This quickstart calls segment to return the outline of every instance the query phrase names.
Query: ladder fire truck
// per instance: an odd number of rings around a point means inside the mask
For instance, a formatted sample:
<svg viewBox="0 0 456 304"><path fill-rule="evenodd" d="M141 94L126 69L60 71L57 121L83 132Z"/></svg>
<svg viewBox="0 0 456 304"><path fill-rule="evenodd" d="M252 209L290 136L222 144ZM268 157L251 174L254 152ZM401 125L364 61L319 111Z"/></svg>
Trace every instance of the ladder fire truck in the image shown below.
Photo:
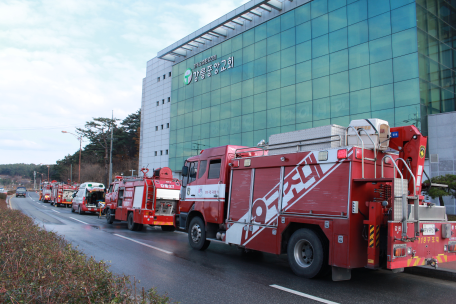
<svg viewBox="0 0 456 304"><path fill-rule="evenodd" d="M72 203L73 195L78 188L77 186L72 186L67 184L59 183L55 183L50 187L52 187L51 192L51 205L58 207L62 205L68 208L71 207Z"/></svg>
<svg viewBox="0 0 456 304"><path fill-rule="evenodd" d="M385 268L399 273L406 267L437 264L456 260L456 222L448 222L445 207L423 202L421 189L427 139L414 125L390 128L387 122L379 119L353 120L348 128L332 125L270 136L268 145L263 141L255 148L228 145L204 150L199 155L189 158L182 169L183 196L179 204L179 228L187 230L190 246L198 250L205 250L213 239L248 250L255 250L278 254L287 254L290 267L295 274L308 278L323 276L332 270L333 281L350 280L351 269L363 267L374 269Z"/></svg>
<svg viewBox="0 0 456 304"><path fill-rule="evenodd" d="M45 181L42 185L40 195L40 201L42 201L45 203L46 203L50 202L51 198L51 187L50 183L46 182Z"/></svg>
<svg viewBox="0 0 456 304"><path fill-rule="evenodd" d="M111 184L106 197L106 218L108 223L111 224L115 221L127 221L128 229L135 231L141 230L144 224L160 226L165 231L173 231L176 224L176 214L180 191L181 187L180 182L172 177L172 172L169 168L165 167L154 170L152 177L147 177L148 169L142 169L143 177L132 178L117 176L115 181Z"/></svg>

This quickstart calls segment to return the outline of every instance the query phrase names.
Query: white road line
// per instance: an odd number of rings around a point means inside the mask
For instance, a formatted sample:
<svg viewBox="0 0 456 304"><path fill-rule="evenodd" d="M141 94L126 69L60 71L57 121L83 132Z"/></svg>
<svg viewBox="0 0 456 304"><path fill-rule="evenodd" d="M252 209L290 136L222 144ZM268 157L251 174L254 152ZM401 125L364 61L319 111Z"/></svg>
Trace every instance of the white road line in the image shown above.
<svg viewBox="0 0 456 304"><path fill-rule="evenodd" d="M90 225L88 223L81 221L72 217L69 217L72 219L85 224Z"/></svg>
<svg viewBox="0 0 456 304"><path fill-rule="evenodd" d="M300 292L290 289L277 285L274 284L269 286L283 291L284 291L310 299L316 301L323 303L330 304L337 304L339 303L327 300L314 296L310 295Z"/></svg>
<svg viewBox="0 0 456 304"><path fill-rule="evenodd" d="M116 234L114 234L114 235L131 241L145 246L162 252L165 253L169 254L173 254L174 253L157 247L152 246L136 240L120 235Z"/></svg>
<svg viewBox="0 0 456 304"><path fill-rule="evenodd" d="M52 210L54 212L59 213L61 213L55 210Z"/></svg>

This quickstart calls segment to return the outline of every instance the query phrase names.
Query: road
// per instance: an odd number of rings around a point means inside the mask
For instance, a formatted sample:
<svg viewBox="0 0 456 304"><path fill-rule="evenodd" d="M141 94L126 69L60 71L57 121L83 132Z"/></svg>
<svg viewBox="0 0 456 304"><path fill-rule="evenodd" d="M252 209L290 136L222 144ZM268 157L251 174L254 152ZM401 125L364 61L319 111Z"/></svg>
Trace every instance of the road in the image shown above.
<svg viewBox="0 0 456 304"><path fill-rule="evenodd" d="M159 228L147 226L140 232L129 231L124 223L107 224L105 219L100 219L95 215L81 215L71 212L69 208L56 208L38 201L38 195L29 192L26 198L11 198L11 206L34 218L35 222L62 235L70 242L77 246L89 256L110 262L111 266L110 270L116 273L134 276L141 281L140 285L146 288L155 287L161 293L167 293L172 299L181 303L356 303L452 303L456 295L456 282L435 279L403 273L394 274L385 270L374 271L365 269L353 270L351 281L333 282L330 276L324 279L310 280L295 276L290 269L285 255L279 256L263 253L244 253L236 248L220 243L212 243L207 250L203 252L192 250L188 244L187 234L180 232L164 232Z"/></svg>

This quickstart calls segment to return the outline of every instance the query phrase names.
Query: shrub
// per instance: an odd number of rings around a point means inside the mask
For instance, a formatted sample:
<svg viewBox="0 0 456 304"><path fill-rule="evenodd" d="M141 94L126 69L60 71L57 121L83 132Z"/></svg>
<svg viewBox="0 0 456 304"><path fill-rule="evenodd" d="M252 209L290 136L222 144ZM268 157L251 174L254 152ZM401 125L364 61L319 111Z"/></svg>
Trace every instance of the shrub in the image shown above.
<svg viewBox="0 0 456 304"><path fill-rule="evenodd" d="M34 224L33 220L19 211L7 209L5 200L0 199L0 303L159 303L169 303L169 297L158 295L155 289L140 292L140 296L136 296L136 279L132 284L128 276L118 276L108 271L109 266L103 261L97 262L93 257L89 258L58 235L48 231Z"/></svg>
<svg viewBox="0 0 456 304"><path fill-rule="evenodd" d="M5 200L6 198L6 194L4 193L0 193L0 200Z"/></svg>

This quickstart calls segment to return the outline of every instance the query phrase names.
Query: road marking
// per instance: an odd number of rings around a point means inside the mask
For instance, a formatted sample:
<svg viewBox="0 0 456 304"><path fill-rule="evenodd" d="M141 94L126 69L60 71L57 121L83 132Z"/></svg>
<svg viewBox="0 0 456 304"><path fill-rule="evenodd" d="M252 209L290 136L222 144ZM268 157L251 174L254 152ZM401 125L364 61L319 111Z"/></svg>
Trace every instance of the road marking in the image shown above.
<svg viewBox="0 0 456 304"><path fill-rule="evenodd" d="M61 213L55 210L52 210L54 212L59 213Z"/></svg>
<svg viewBox="0 0 456 304"><path fill-rule="evenodd" d="M72 219L85 224L90 225L88 223L81 221L72 217L69 217Z"/></svg>
<svg viewBox="0 0 456 304"><path fill-rule="evenodd" d="M114 235L131 241L145 246L162 252L165 253L169 254L173 254L174 253L157 247L152 246L136 240L120 235L116 234L114 234Z"/></svg>
<svg viewBox="0 0 456 304"><path fill-rule="evenodd" d="M274 284L269 286L283 291L284 291L310 299L323 303L330 304L337 304L339 303L327 300L314 296L300 292L290 289L277 285Z"/></svg>

